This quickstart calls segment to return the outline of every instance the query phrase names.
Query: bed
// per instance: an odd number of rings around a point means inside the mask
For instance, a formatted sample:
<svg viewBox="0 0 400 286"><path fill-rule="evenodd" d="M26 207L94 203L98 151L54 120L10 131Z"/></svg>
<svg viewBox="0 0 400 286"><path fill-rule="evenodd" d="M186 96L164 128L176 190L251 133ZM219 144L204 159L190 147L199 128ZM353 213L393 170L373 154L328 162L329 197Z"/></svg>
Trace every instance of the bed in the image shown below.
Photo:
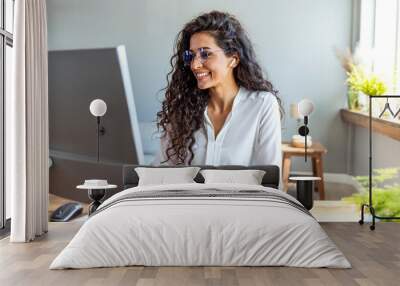
<svg viewBox="0 0 400 286"><path fill-rule="evenodd" d="M199 173L195 178L195 183L138 186L138 176L134 166L124 166L123 174L124 190L107 199L85 223L71 241L50 265L50 269L109 267L136 265L153 266L276 266L350 268L350 264L343 254L330 239L315 219L296 199L277 189L279 181L279 169L275 166L254 166L250 167L232 166L218 167L218 169L258 169L266 171L261 185L251 185L232 183L206 183ZM216 168L202 165L202 169Z"/></svg>

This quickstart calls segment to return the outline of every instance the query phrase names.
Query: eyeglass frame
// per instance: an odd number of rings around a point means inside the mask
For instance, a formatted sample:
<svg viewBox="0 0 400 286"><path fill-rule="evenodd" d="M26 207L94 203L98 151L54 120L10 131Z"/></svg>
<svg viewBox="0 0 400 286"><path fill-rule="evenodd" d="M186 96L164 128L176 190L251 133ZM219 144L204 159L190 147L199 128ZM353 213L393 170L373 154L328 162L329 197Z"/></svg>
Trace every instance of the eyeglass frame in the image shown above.
<svg viewBox="0 0 400 286"><path fill-rule="evenodd" d="M225 51L224 49L220 49L212 50L208 48L198 48L196 53L190 50L186 50L183 52L182 59L184 63L185 66L187 66L191 65L194 60L200 55L200 63L203 64L208 60L210 55L208 54L207 53L205 57L201 55L203 54L201 53L213 52L222 51L226 52ZM187 57L186 53L190 53L190 54L192 57L190 61L185 60L186 55Z"/></svg>

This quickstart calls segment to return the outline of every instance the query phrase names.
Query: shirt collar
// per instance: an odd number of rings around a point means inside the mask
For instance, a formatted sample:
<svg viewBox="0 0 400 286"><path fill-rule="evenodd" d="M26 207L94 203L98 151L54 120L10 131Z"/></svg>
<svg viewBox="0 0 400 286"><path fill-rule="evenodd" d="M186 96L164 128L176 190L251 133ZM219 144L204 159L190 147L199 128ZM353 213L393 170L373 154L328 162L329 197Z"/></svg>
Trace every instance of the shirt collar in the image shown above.
<svg viewBox="0 0 400 286"><path fill-rule="evenodd" d="M238 101L239 103L243 96L243 88L241 87L240 86L237 94L234 99L233 103L232 110L231 112L233 113L235 109L238 105Z"/></svg>
<svg viewBox="0 0 400 286"><path fill-rule="evenodd" d="M244 88L240 86L236 96L235 97L233 103L231 112L231 116L233 116L233 114L236 107L237 109L238 104L242 98L243 97L244 89ZM205 118L207 123L211 125L211 123L208 117L207 111L208 109L208 105L206 105L206 107L204 111L204 118Z"/></svg>

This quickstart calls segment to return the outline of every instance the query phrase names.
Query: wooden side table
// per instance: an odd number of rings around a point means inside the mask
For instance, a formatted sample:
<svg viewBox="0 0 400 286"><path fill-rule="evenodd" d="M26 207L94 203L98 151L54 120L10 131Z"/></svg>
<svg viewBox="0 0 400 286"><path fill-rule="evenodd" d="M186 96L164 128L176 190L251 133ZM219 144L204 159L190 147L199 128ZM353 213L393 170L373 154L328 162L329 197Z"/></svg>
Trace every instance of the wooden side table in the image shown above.
<svg viewBox="0 0 400 286"><path fill-rule="evenodd" d="M308 157L311 157L312 163L313 175L322 179L317 181L315 185L315 191L318 191L320 196L320 200L325 200L324 180L323 175L323 164L322 159L323 155L327 153L327 149L319 142L313 142L311 147L307 148L307 153ZM294 156L305 157L305 152L304 148L294 147L288 142L282 142L282 158L283 160L282 165L282 169L283 191L287 192L289 180L289 176L291 164L291 157Z"/></svg>

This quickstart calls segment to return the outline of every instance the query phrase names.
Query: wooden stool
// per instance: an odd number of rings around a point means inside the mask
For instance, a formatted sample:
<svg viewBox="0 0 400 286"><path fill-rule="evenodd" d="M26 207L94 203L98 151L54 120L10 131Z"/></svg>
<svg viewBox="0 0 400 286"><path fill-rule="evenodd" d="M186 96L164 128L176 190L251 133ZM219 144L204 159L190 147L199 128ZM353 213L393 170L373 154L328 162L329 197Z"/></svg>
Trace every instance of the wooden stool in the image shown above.
<svg viewBox="0 0 400 286"><path fill-rule="evenodd" d="M313 142L311 147L307 148L307 157L311 157L312 161L313 176L319 177L322 179L316 182L315 187L315 191L318 191L320 196L320 200L324 200L325 198L324 186L323 171L322 156L327 153L326 149L321 143L317 142ZM289 143L283 141L282 146L282 150L283 154L282 158L283 160L282 164L283 190L287 193L288 188L290 168L291 166L291 157L294 156L305 157L305 152L304 148L294 147Z"/></svg>

